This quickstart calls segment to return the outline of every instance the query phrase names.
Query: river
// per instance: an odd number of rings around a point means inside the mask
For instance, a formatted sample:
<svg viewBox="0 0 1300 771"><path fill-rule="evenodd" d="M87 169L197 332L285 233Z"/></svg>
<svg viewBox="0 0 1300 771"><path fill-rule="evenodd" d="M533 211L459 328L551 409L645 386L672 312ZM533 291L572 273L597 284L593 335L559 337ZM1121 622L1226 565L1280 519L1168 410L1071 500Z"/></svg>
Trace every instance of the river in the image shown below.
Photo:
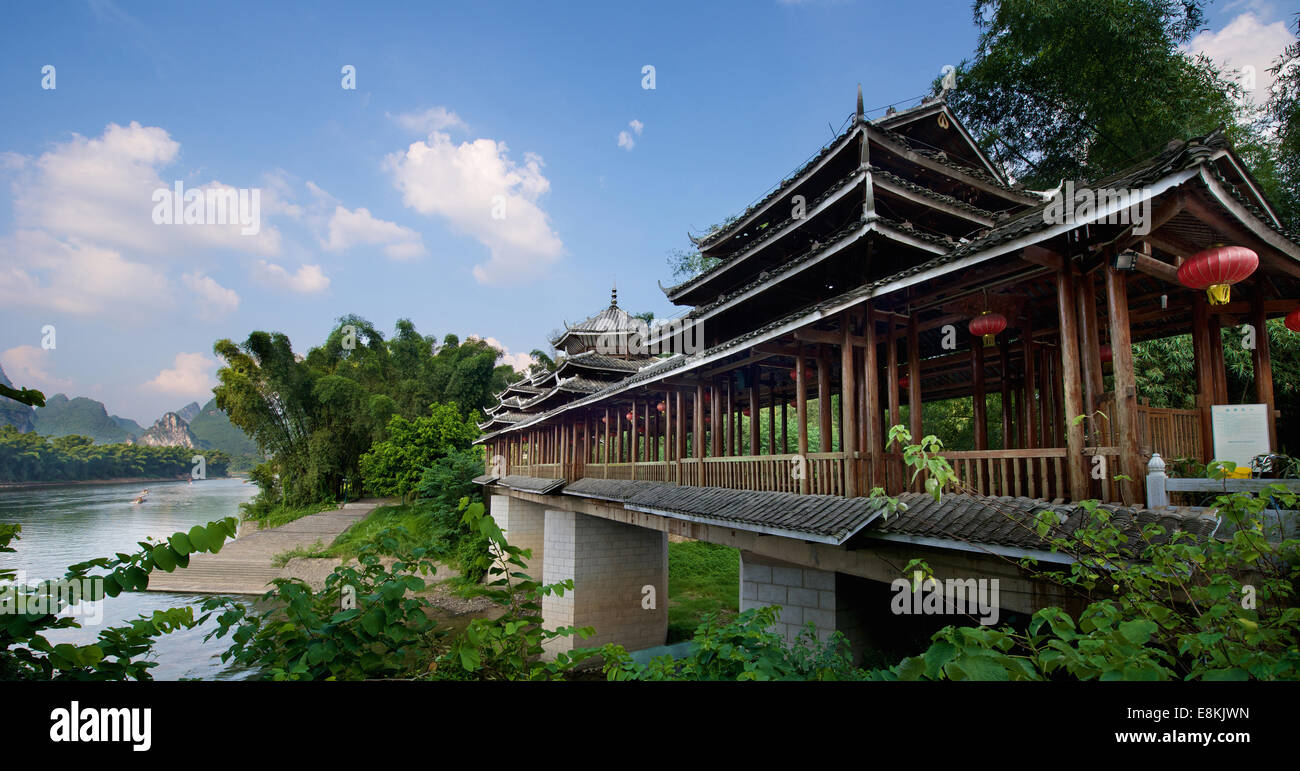
<svg viewBox="0 0 1300 771"><path fill-rule="evenodd" d="M0 566L25 572L26 582L62 577L69 565L99 557L110 557L118 552L134 553L140 549L137 543L151 536L159 538L228 516L237 516L239 502L250 499L257 489L236 477L188 482L118 483L0 490L0 522L18 522L22 527L20 539L10 544L17 553L0 553ZM216 626L211 620L202 627L159 636L152 659L159 664L150 671L156 680L200 679L209 680L246 679L250 671L222 663L218 655L229 645L229 638L203 642L203 635ZM129 593L104 600L102 623L47 634L51 642L91 643L102 629L156 610L200 603L203 596L157 592ZM146 486L151 491L146 504L132 505L133 498Z"/></svg>

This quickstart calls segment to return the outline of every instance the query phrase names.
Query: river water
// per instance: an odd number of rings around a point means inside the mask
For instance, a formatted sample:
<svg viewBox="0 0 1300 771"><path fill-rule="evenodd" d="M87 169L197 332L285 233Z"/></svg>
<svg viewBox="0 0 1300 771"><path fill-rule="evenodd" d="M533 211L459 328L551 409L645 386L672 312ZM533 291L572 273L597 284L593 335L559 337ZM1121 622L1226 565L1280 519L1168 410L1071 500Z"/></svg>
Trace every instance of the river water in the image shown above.
<svg viewBox="0 0 1300 771"><path fill-rule="evenodd" d="M139 550L138 542L150 536L161 539L200 524L238 514L238 504L254 496L257 488L236 478L183 482L121 483L0 490L0 521L21 523L20 539L10 544L17 553L0 553L0 566L24 571L27 583L64 576L67 566L98 557L110 557L118 552L133 553ZM245 679L251 672L221 662L219 654L229 646L229 638L203 642L203 635L216 626L211 620L203 626L159 636L154 648L152 676L157 680L200 679ZM81 629L58 630L46 636L52 642L91 643L102 629L159 609L199 604L204 596L156 592L129 592L104 600L102 621L94 626L84 622ZM132 505L133 499L145 486L151 491L146 504Z"/></svg>

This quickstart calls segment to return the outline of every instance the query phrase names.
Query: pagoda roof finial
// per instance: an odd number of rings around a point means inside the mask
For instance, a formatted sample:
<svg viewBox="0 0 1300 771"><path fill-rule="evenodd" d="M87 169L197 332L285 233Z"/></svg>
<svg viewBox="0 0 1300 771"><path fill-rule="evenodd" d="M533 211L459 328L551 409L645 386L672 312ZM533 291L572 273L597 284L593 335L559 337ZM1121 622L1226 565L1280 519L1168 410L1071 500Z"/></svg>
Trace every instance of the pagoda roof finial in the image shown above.
<svg viewBox="0 0 1300 771"><path fill-rule="evenodd" d="M611 308L618 308L617 297L617 291L616 282L612 285L611 296Z"/></svg>
<svg viewBox="0 0 1300 771"><path fill-rule="evenodd" d="M856 114L856 118L860 121L864 119L864 105L862 87L861 83L858 83L857 91Z"/></svg>

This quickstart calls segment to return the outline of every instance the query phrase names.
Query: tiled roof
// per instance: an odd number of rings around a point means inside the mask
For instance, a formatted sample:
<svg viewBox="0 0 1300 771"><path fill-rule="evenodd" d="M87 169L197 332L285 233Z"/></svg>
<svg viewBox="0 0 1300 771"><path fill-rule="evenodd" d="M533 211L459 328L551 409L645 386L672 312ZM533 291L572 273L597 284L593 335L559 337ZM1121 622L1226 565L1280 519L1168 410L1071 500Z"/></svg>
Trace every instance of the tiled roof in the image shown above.
<svg viewBox="0 0 1300 771"><path fill-rule="evenodd" d="M1089 520L1087 510L1077 504L1052 504L1045 501L1024 498L1002 497L981 498L967 495L946 495L936 502L930 495L922 493L904 493L897 498L907 509L875 521L870 529L871 533L925 537L979 544L1041 550L1050 549L1050 543L1039 536L1035 528L1039 512L1052 511L1056 523L1050 535L1069 536ZM1149 510L1105 504L1098 507L1112 514L1112 522L1129 536L1129 543L1137 548L1146 543L1138 536L1145 525L1155 523L1164 527L1167 533L1159 541L1167 541L1174 532L1182 531L1198 538L1206 538L1214 533L1219 520L1211 516L1174 510Z"/></svg>
<svg viewBox="0 0 1300 771"><path fill-rule="evenodd" d="M519 475L507 475L499 479L496 483L507 488L519 491L540 494L548 494L557 490L564 485L564 480L558 479L541 478Z"/></svg>

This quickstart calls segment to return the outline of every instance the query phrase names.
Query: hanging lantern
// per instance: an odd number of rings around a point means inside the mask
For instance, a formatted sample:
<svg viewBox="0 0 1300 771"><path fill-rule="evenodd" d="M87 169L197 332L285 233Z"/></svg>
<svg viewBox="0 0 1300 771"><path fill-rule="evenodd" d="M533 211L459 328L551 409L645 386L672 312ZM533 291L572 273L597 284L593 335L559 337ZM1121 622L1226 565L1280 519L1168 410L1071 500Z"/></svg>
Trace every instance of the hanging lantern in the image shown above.
<svg viewBox="0 0 1300 771"><path fill-rule="evenodd" d="M900 390L908 388L910 381L908 376L901 376L898 380L898 385Z"/></svg>
<svg viewBox="0 0 1300 771"><path fill-rule="evenodd" d="M606 415L602 417L602 423L607 424L609 420L608 415Z"/></svg>
<svg viewBox="0 0 1300 771"><path fill-rule="evenodd" d="M1205 289L1211 305L1223 305L1229 302L1231 295L1231 285L1247 278L1257 269L1259 263L1257 254L1248 248L1237 246L1218 246L1199 252L1186 260L1178 270L1177 275L1180 283L1192 289Z"/></svg>
<svg viewBox="0 0 1300 771"><path fill-rule="evenodd" d="M797 380L798 376L798 372L797 368L793 368L789 371L789 375L792 380Z"/></svg>
<svg viewBox="0 0 1300 771"><path fill-rule="evenodd" d="M974 335L983 336L984 346L991 346L996 343L996 335L1007 329L1007 320L1003 315L986 310L970 322L969 327L970 332Z"/></svg>
<svg viewBox="0 0 1300 771"><path fill-rule="evenodd" d="M1104 363L1113 361L1113 352L1111 347L1109 344L1105 344L1100 347L1100 361Z"/></svg>
<svg viewBox="0 0 1300 771"><path fill-rule="evenodd" d="M660 413L664 413L666 408L666 404L664 401L660 401L656 406L656 410Z"/></svg>
<svg viewBox="0 0 1300 771"><path fill-rule="evenodd" d="M1300 308L1296 308L1287 315L1284 322L1286 327L1292 331L1296 332L1300 332Z"/></svg>
<svg viewBox="0 0 1300 771"><path fill-rule="evenodd" d="M633 410L629 410L626 414L626 419L629 421L635 421L635 414Z"/></svg>
<svg viewBox="0 0 1300 771"><path fill-rule="evenodd" d="M742 410L742 414L746 417L749 417L751 413L749 408L747 407Z"/></svg>

